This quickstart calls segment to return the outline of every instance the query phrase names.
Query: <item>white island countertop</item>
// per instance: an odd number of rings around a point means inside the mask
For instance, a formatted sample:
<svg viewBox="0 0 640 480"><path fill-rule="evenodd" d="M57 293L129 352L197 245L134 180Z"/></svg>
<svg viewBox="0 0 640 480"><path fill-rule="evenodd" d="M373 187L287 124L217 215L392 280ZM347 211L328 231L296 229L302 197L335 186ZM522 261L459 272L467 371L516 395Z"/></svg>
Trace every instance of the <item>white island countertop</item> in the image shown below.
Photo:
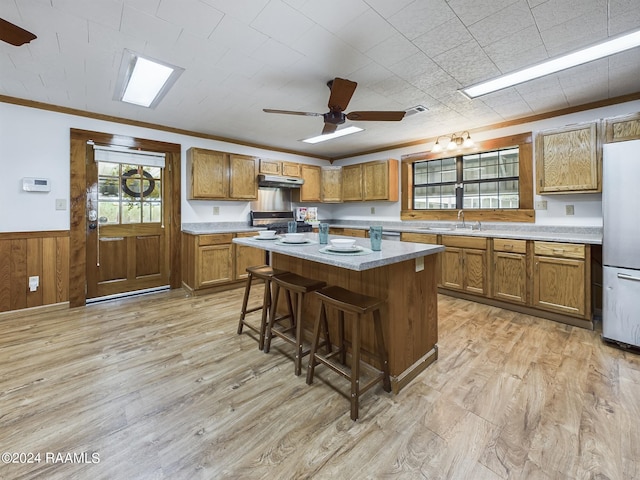
<svg viewBox="0 0 640 480"><path fill-rule="evenodd" d="M325 246L318 243L318 233L306 233L305 238L311 243L301 244L284 244L278 240L264 240L254 237L234 238L233 242L239 244L257 248L276 253L356 271L362 271L427 256L444 251L445 247L441 245L407 242L387 241L383 240L381 250L365 254L351 255L323 253L318 251ZM356 245L370 249L370 240L366 238L356 238ZM330 235L329 238L347 238L337 235Z"/></svg>

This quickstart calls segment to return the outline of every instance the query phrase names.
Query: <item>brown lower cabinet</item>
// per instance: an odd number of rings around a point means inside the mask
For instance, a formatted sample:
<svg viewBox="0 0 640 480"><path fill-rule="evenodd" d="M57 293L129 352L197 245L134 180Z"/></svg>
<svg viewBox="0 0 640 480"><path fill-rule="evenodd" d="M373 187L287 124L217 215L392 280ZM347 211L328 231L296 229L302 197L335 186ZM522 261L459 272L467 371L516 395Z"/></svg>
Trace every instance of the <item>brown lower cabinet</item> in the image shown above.
<svg viewBox="0 0 640 480"><path fill-rule="evenodd" d="M261 250L232 243L234 237L254 236L256 232L241 232L237 233L228 233L195 235L183 233L183 258L184 266L183 285L188 291L194 292L214 289L219 290L237 286L237 283L246 279L246 266L265 264L265 253Z"/></svg>
<svg viewBox="0 0 640 480"><path fill-rule="evenodd" d="M591 317L591 250L590 245L525 240L411 233L402 233L401 239L405 241L446 245L446 250L439 254L440 287L442 292L462 296L488 303L593 329Z"/></svg>
<svg viewBox="0 0 640 480"><path fill-rule="evenodd" d="M365 238L368 236L368 231L364 229L355 229L339 227L331 227L329 233L331 234Z"/></svg>

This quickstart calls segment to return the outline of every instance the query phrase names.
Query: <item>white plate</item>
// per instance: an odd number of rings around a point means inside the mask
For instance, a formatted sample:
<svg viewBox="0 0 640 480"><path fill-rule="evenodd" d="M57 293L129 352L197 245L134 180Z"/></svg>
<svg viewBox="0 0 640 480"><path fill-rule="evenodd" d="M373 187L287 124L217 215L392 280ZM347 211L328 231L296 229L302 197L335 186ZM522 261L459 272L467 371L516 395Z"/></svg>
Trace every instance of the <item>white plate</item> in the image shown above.
<svg viewBox="0 0 640 480"><path fill-rule="evenodd" d="M278 240L279 237L275 236L271 237L265 237L257 235L257 236L252 237L253 239L262 240Z"/></svg>
<svg viewBox="0 0 640 480"><path fill-rule="evenodd" d="M328 250L336 252L357 252L362 250L362 246L355 245L347 247L340 247L329 245L327 247Z"/></svg>
<svg viewBox="0 0 640 480"><path fill-rule="evenodd" d="M285 238L281 238L281 243L298 244L306 243L310 240L307 239L297 240L290 240Z"/></svg>

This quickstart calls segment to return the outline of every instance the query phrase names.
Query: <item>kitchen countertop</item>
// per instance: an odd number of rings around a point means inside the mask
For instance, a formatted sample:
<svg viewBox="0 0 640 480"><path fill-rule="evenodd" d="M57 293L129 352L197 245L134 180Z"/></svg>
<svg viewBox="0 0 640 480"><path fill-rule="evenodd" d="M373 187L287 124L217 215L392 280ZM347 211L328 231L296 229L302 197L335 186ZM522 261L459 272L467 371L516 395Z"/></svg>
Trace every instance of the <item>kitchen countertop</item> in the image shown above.
<svg viewBox="0 0 640 480"><path fill-rule="evenodd" d="M515 223L482 223L481 230L455 229L455 223L399 222L375 222L353 221L345 222L329 220L330 227L360 229L367 230L371 224L382 225L385 231L448 235L465 235L492 238L502 238L547 241L600 245L602 244L602 227L550 226ZM246 222L212 222L210 223L186 223L182 225L182 232L195 235L222 233L248 232L263 230L263 228L249 226Z"/></svg>
<svg viewBox="0 0 640 480"><path fill-rule="evenodd" d="M249 237L232 239L234 243L253 247L276 253L356 271L362 271L426 256L444 251L444 246L408 242L382 241L382 249L367 255L337 255L322 253L318 250L326 245L317 244L318 234L308 233L304 236L315 243L300 245L280 245L271 240L259 240ZM356 245L370 248L370 243L369 239L356 239ZM337 238L341 236L330 235L328 239Z"/></svg>

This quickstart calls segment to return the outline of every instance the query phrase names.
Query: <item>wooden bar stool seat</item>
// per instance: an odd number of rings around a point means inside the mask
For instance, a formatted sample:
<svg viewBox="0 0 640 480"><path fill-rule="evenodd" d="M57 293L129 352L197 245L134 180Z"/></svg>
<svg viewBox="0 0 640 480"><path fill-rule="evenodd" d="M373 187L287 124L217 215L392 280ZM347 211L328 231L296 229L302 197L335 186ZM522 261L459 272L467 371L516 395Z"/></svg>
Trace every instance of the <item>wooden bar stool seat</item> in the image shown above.
<svg viewBox="0 0 640 480"><path fill-rule="evenodd" d="M304 298L306 294L320 289L326 286L326 282L305 277L292 273L287 273L273 278L273 300L265 337L264 352L269 353L272 337L277 336L295 347L295 375L299 376L301 372L302 358L311 351L303 349L303 319L302 315ZM278 316L277 311L280 289L284 290L285 296L287 301L288 313L284 315ZM324 325L325 343L330 346L328 339L328 328L325 320ZM280 325L281 321L289 319L289 326Z"/></svg>
<svg viewBox="0 0 640 480"><path fill-rule="evenodd" d="M263 351L267 323L272 301L271 288L272 277L288 273L286 270L273 269L270 265L260 265L258 266L250 266L245 269L248 274L238 326L236 333L241 334L244 326L258 334L258 348ZM264 291L262 304L254 307L248 308L248 304L252 283L254 279L259 279L264 281ZM261 321L257 327L246 320L246 314L262 310Z"/></svg>
<svg viewBox="0 0 640 480"><path fill-rule="evenodd" d="M390 392L391 388L387 353L385 348L381 321L380 308L385 302L379 299L350 291L337 286L330 286L315 292L320 301L319 312L315 323L307 374L307 384L312 385L316 364L324 364L332 370L350 380L351 386L350 400L351 404L351 420L357 420L359 413L359 401L360 395L368 390L376 384L381 381L385 392ZM377 357L382 369L376 372L366 384L360 386L361 352L361 322L370 312L373 320L375 336L375 347L376 351L371 354ZM326 323L327 307L335 308L338 312L338 350L324 355L318 353L318 345L320 330L320 325ZM347 342L345 338L345 313L349 313L353 321L351 342ZM350 369L346 367L347 344L351 343L351 364Z"/></svg>

